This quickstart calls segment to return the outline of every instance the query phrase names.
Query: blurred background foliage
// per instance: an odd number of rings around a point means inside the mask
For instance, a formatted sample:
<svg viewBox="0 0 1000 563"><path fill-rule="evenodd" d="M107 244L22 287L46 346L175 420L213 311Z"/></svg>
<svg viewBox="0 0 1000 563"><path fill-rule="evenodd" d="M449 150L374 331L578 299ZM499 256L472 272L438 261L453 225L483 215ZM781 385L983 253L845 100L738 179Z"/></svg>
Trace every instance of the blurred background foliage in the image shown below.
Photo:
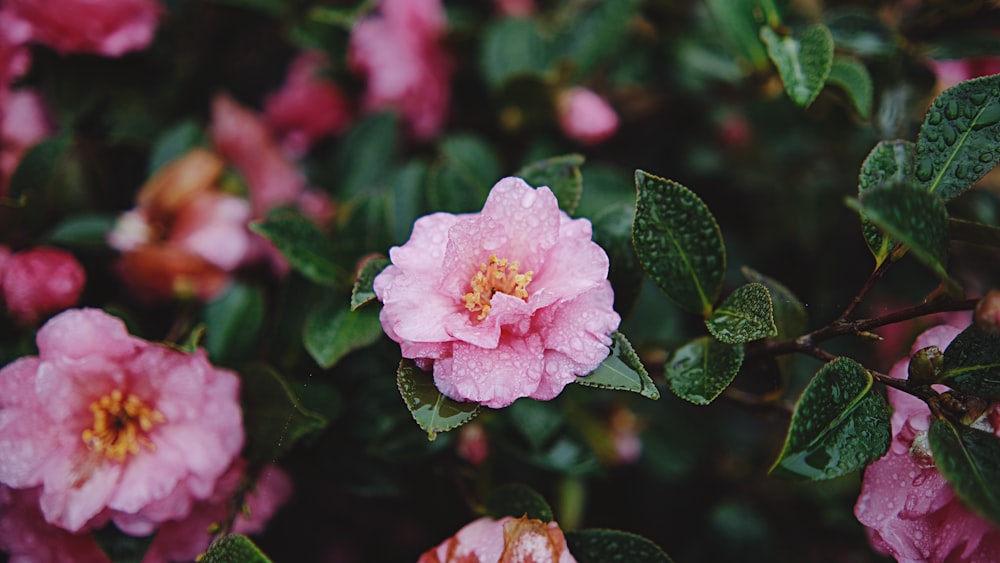
<svg viewBox="0 0 1000 563"><path fill-rule="evenodd" d="M303 343L302 328L321 324L348 305L354 266L364 257L406 241L414 219L431 211L476 211L496 180L542 158L574 153L584 155L582 197L575 215L592 219L597 240L609 251L622 327L659 384L668 352L704 328L639 277L629 239L636 167L673 179L694 190L716 215L728 246L727 288L740 284L742 264L781 281L807 304L810 329L835 318L873 268L856 216L842 202L857 192L858 166L879 139L914 139L927 104L939 89L930 60L1000 54L1000 12L992 2L942 0L865 2L804 0L538 0L536 13L526 18L500 17L490 1L444 1L448 16L446 48L456 59L446 130L431 141L414 141L393 113L361 114L346 132L315 145L300 161L311 185L326 191L337 201L337 219L328 238L330 258L343 269L340 282L322 286L294 271L280 283L250 272L212 303L150 307L132 302L106 264L114 255L101 241L116 216L133 205L135 191L163 161L204 140L213 97L222 91L254 109L283 81L288 61L302 49L321 48L332 60L331 77L356 101L365 85L345 64L350 28L373 3L311 0L169 0L152 48L117 59L57 54L35 46L31 70L21 83L40 89L61 129L38 159L48 164L48 183L34 187L29 206L0 209L0 236L14 244L46 240L73 247L90 276L83 302L123 314L134 333L155 340L185 334L202 322L213 361L239 369L245 380L250 453L255 462L278 461L293 477L297 493L257 542L276 561L410 561L469 522L493 486L514 481L532 485L550 502L563 529L606 526L651 538L677 561L877 561L852 513L861 475L820 483L790 483L766 476L784 438L793 401L819 362L793 357L785 384L770 369L740 373L732 389L708 408L690 405L667 392L656 402L631 394L572 387L550 403L520 400L506 410L482 412L473 425L429 441L412 420L396 390L397 344L361 329L331 367L322 367ZM806 110L787 97L757 31L776 17L791 31L819 21L829 28L838 56L861 63L871 79L872 103L867 113L845 90L829 84ZM555 122L554 90L583 83L609 100L621 119L617 134L602 144L587 147L563 136ZM872 294L863 314L909 304L935 287L936 278L905 259ZM951 213L997 226L1000 217L997 178L989 177ZM905 338L896 350L856 341L835 342L871 367L886 372L909 346ZM988 288L997 268L955 247L953 270ZM489 455L477 465L460 449L468 427L484 431ZM5 360L31 351L31 338L4 325ZM619 432L635 436L641 445L637 460L623 459L614 444ZM766 406L753 399L781 389L785 399Z"/></svg>

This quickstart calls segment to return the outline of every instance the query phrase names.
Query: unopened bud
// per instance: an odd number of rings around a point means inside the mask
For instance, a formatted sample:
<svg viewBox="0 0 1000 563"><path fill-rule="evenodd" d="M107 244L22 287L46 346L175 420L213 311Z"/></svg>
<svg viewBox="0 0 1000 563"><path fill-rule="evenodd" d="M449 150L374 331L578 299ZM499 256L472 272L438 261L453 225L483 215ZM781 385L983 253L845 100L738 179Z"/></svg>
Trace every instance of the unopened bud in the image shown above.
<svg viewBox="0 0 1000 563"><path fill-rule="evenodd" d="M974 322L977 327L988 332L1000 332L1000 290L991 290L982 298L976 306L974 313Z"/></svg>
<svg viewBox="0 0 1000 563"><path fill-rule="evenodd" d="M908 368L908 374L909 380L918 383L927 384L936 382L943 367L944 356L941 350L936 346L929 346L919 350L911 357Z"/></svg>

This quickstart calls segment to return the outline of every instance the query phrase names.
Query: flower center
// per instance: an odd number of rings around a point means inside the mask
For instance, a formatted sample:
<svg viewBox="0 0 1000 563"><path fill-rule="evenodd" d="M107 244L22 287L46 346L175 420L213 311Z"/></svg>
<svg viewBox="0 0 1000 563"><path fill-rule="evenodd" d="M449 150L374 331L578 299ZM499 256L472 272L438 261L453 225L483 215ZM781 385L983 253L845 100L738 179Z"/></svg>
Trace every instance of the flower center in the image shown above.
<svg viewBox="0 0 1000 563"><path fill-rule="evenodd" d="M156 424L164 422L165 418L160 412L147 406L141 399L130 393L126 398L121 391L117 389L90 404L90 408L94 418L93 427L83 431L82 440L94 453L103 454L109 459L120 462L125 460L128 455L138 453L141 445L151 451L156 449L154 444L146 435Z"/></svg>
<svg viewBox="0 0 1000 563"><path fill-rule="evenodd" d="M466 307L470 312L479 313L477 320L482 320L487 317L491 308L491 298L499 292L526 300L528 295L525 287L532 281L533 271L518 274L519 262L509 262L506 258L498 259L495 255L491 255L488 262L483 264L470 281L471 291L464 296Z"/></svg>

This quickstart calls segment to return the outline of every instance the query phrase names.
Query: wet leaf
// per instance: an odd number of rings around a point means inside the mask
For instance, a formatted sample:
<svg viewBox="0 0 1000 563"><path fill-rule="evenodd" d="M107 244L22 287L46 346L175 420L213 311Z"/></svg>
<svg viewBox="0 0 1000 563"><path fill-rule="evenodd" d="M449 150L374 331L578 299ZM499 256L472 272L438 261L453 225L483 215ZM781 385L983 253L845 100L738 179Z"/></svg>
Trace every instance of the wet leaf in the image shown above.
<svg viewBox="0 0 1000 563"><path fill-rule="evenodd" d="M530 487L521 484L514 483L499 486L492 491L485 506L486 514L492 518L499 519L508 516L518 518L525 516L545 522L551 522L554 518L551 508L542 496Z"/></svg>
<svg viewBox="0 0 1000 563"><path fill-rule="evenodd" d="M835 478L860 469L884 454L891 440L890 409L882 396L873 390L873 377L863 366L850 358L839 357L821 368L803 392L796 405L783 449L770 471L773 476L792 479L821 480Z"/></svg>
<svg viewBox="0 0 1000 563"><path fill-rule="evenodd" d="M776 337L780 339L793 338L804 334L807 324L807 313L804 305L794 293L781 283L748 267L744 266L741 270L744 276L750 281L762 284L767 288L771 298L774 320L777 331Z"/></svg>
<svg viewBox="0 0 1000 563"><path fill-rule="evenodd" d="M730 344L740 344L778 335L774 319L771 297L766 287L759 283L750 283L736 289L715 309L705 323L710 333L722 342Z"/></svg>
<svg viewBox="0 0 1000 563"><path fill-rule="evenodd" d="M6 192L3 196L11 200L17 200L36 192L46 193L58 186L71 182L75 162L72 139L67 133L44 140L27 150L10 177Z"/></svg>
<svg viewBox="0 0 1000 563"><path fill-rule="evenodd" d="M263 293L259 288L242 283L233 283L224 293L206 304L203 313L205 332L205 347L213 361L228 363L244 360L252 356L263 324L265 306Z"/></svg>
<svg viewBox="0 0 1000 563"><path fill-rule="evenodd" d="M109 215L87 214L69 216L49 231L42 239L47 243L71 248L88 249L99 249L108 248L107 235L114 228L115 218Z"/></svg>
<svg viewBox="0 0 1000 563"><path fill-rule="evenodd" d="M356 311L361 306L375 299L376 295L373 289L373 281L390 263L389 259L383 256L376 256L364 262L356 278L352 291L350 306L352 311Z"/></svg>
<svg viewBox="0 0 1000 563"><path fill-rule="evenodd" d="M397 385L406 405L417 424L427 433L429 440L434 440L438 433L452 430L472 420L478 414L480 406L476 403L468 402L458 402L443 395L435 386L432 374L419 369L412 360L402 359L397 374Z"/></svg>
<svg viewBox="0 0 1000 563"><path fill-rule="evenodd" d="M671 563L671 559L653 542L641 536L623 531L600 529L588 529L565 532L568 549L578 563L607 563L611 562L632 563Z"/></svg>
<svg viewBox="0 0 1000 563"><path fill-rule="evenodd" d="M483 75L489 84L494 88L499 87L509 80L517 76L527 74L543 74L548 66L549 58L549 47L532 19L516 18L499 19L483 31L479 66Z"/></svg>
<svg viewBox="0 0 1000 563"><path fill-rule="evenodd" d="M585 376L576 378L575 382L585 386L627 391L638 393L647 398L655 400L659 398L659 392L632 346L624 335L616 331L612 336L613 342L609 356L603 361L597 369Z"/></svg>
<svg viewBox="0 0 1000 563"><path fill-rule="evenodd" d="M500 166L498 158L492 147L479 136L461 134L448 137L440 145L441 156L431 169L429 176L429 197L431 205L434 209L454 213L478 211L482 206L495 182L500 176Z"/></svg>
<svg viewBox="0 0 1000 563"><path fill-rule="evenodd" d="M1000 155L1000 75L993 75L964 82L946 90L934 100L924 119L916 146L914 170L918 185L946 201L953 199L969 188L995 166Z"/></svg>
<svg viewBox="0 0 1000 563"><path fill-rule="evenodd" d="M807 107L815 100L829 76L833 60L834 48L832 37L829 30L821 24L815 24L794 35L780 36L775 30L768 26L761 27L760 36L767 49L768 55L778 71L788 95L798 106Z"/></svg>
<svg viewBox="0 0 1000 563"><path fill-rule="evenodd" d="M248 538L241 534L229 534L215 541L199 561L201 563L271 563L270 559Z"/></svg>
<svg viewBox="0 0 1000 563"><path fill-rule="evenodd" d="M991 433L951 422L945 419L933 418L928 432L928 436L935 464L963 503L995 525L1000 525L1000 438Z"/></svg>
<svg viewBox="0 0 1000 563"><path fill-rule="evenodd" d="M704 405L709 404L726 389L738 373L743 361L744 353L742 345L733 345L720 342L714 338L705 336L693 340L676 350L665 368L665 376L672 391L678 396L695 404Z"/></svg>
<svg viewBox="0 0 1000 563"><path fill-rule="evenodd" d="M862 164L860 172L858 189L860 197L872 190L891 184L913 183L913 159L915 155L915 144L909 141L897 140L895 141L881 141L871 151ZM864 238L878 265L887 259L895 243L885 235L862 214L862 223Z"/></svg>
<svg viewBox="0 0 1000 563"><path fill-rule="evenodd" d="M525 180L530 185L534 187L548 186L556 196L561 209L572 215L575 211L581 197L583 186L583 181L580 169L585 160L581 154L571 154L545 159L528 165L519 170L515 175Z"/></svg>
<svg viewBox="0 0 1000 563"><path fill-rule="evenodd" d="M975 325L971 325L956 337L944 352L944 364L940 379L942 383L961 393L974 395L989 401L1000 399L1000 333L982 330Z"/></svg>
<svg viewBox="0 0 1000 563"><path fill-rule="evenodd" d="M323 368L330 368L352 351L366 347L377 341L383 333L377 308L365 308L358 310L352 310L344 306L337 300L331 300L322 304L307 316L303 329L303 344L315 361Z"/></svg>
<svg viewBox="0 0 1000 563"><path fill-rule="evenodd" d="M336 285L344 279L345 274L333 255L332 246L326 235L311 221L294 210L280 209L269 214L263 222L251 222L250 229L271 241L288 261L292 267L314 282L324 285Z"/></svg>
<svg viewBox="0 0 1000 563"><path fill-rule="evenodd" d="M871 77L865 65L856 60L845 57L838 57L834 59L826 83L840 87L847 94L859 116L864 120L868 119L871 113L873 102L873 85Z"/></svg>
<svg viewBox="0 0 1000 563"><path fill-rule="evenodd" d="M101 528L93 531L92 536L103 553L114 563L141 563L155 536L151 535L138 537L126 534L118 529L113 523L108 523Z"/></svg>
<svg viewBox="0 0 1000 563"><path fill-rule="evenodd" d="M721 233L715 219L700 198L679 183L660 178L639 170L635 176L637 191L636 214L633 226L633 243L641 263L658 287L682 309L708 317L721 290L725 269L725 250Z"/></svg>

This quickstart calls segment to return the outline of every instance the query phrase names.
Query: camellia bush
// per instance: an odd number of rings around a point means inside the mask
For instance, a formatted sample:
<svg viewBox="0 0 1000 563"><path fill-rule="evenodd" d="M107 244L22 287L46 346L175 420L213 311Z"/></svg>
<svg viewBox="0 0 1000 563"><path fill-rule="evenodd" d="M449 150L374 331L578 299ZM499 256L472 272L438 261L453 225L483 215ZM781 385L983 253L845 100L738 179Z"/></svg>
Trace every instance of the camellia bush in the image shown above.
<svg viewBox="0 0 1000 563"><path fill-rule="evenodd" d="M998 561L1000 550L1000 174L1000 11L994 2L939 0L820 1L742 0L0 0L0 560L17 562L304 561L342 562Z"/></svg>

